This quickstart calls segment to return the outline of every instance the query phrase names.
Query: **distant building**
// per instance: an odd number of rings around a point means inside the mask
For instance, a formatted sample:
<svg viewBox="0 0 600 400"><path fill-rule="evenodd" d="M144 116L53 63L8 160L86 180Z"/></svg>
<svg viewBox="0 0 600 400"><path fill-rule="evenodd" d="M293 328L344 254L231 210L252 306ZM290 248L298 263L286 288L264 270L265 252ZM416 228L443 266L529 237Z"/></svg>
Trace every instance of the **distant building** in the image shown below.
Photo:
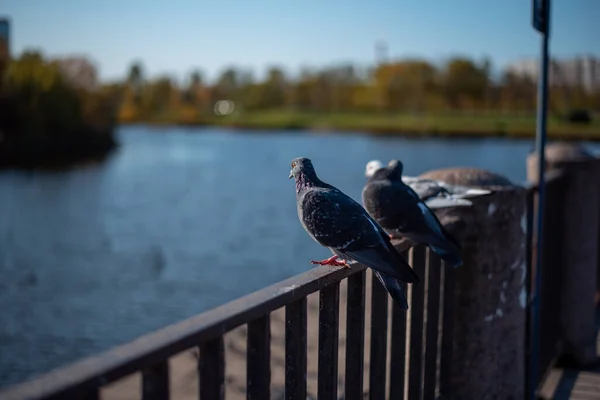
<svg viewBox="0 0 600 400"><path fill-rule="evenodd" d="M549 71L549 80L550 84L573 86L580 85L589 91L596 90L600 90L600 58L592 56L581 56L565 60L552 60ZM537 59L525 59L513 63L507 66L506 70L518 75L530 77L537 80L539 69Z"/></svg>
<svg viewBox="0 0 600 400"><path fill-rule="evenodd" d="M10 21L5 18L0 18L0 62L7 62L10 58Z"/></svg>
<svg viewBox="0 0 600 400"><path fill-rule="evenodd" d="M379 65L387 63L389 59L388 54L388 47L387 42L386 42L382 40L375 43L375 52L376 64Z"/></svg>

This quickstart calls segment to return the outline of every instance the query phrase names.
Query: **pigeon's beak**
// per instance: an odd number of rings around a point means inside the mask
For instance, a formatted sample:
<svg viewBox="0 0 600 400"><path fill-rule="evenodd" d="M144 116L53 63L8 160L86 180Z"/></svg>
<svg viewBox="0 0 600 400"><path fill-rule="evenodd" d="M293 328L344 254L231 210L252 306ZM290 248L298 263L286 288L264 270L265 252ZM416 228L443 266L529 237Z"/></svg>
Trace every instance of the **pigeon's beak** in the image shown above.
<svg viewBox="0 0 600 400"><path fill-rule="evenodd" d="M289 179L292 179L293 177L293 172L294 171L290 170Z"/></svg>

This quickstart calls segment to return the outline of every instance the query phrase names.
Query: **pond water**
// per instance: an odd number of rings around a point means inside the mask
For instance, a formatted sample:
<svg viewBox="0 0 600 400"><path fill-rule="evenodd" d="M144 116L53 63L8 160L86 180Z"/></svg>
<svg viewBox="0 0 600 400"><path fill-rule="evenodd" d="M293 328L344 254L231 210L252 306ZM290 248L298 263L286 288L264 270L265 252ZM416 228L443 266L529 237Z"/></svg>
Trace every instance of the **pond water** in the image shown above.
<svg viewBox="0 0 600 400"><path fill-rule="evenodd" d="M101 351L309 269L309 260L330 255L328 250L314 243L300 226L296 212L294 185L288 178L291 160L299 155L311 158L320 177L360 201L366 161L376 158L385 161L396 157L404 161L406 174L415 175L431 169L453 166L474 166L497 172L518 183L525 181L525 159L533 141L497 139L437 139L378 138L357 134L317 134L301 132L244 132L215 129L153 128L134 126L119 129L120 149L103 164L64 172L0 172L0 360L0 386L14 383L58 366ZM590 145L590 149L600 151L599 145Z"/></svg>

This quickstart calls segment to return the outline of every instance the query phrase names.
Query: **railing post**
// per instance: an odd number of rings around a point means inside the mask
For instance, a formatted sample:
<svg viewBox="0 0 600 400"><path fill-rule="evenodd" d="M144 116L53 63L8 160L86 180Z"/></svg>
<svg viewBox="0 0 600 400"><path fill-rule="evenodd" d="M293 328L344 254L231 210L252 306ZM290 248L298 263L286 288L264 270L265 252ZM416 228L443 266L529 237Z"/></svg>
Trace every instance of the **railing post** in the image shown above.
<svg viewBox="0 0 600 400"><path fill-rule="evenodd" d="M428 172L421 177L443 180L448 183L490 189L494 192L490 195L474 198L472 206L437 210L436 214L447 230L455 236L462 246L463 265L454 270L455 285L454 324L450 392L440 393L442 398L475 399L492 398L523 398L525 391L524 372L526 288L525 230L526 226L526 191L500 176L486 171L469 168L454 168Z"/></svg>
<svg viewBox="0 0 600 400"><path fill-rule="evenodd" d="M560 323L563 346L562 352L565 359L582 366L596 361L596 332L594 315L597 286L598 253L599 233L599 215L600 193L598 161L580 145L559 142L546 146L546 170L562 170L566 175L566 185L564 219L564 247L561 272L561 293L555 293L561 298ZM528 179L535 182L537 174L536 155L530 154L527 161Z"/></svg>

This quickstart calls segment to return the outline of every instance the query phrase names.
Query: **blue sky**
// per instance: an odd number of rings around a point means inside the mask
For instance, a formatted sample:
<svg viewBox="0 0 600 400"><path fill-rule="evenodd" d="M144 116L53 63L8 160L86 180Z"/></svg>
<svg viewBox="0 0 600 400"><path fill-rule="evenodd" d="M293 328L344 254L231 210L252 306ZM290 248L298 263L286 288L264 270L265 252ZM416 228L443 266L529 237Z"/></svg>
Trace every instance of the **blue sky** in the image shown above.
<svg viewBox="0 0 600 400"><path fill-rule="evenodd" d="M539 50L539 37L531 26L531 0L375 0L371 2L351 0L225 0L215 1L193 0L102 0L3 0L0 16L9 16L12 21L12 54L19 54L24 48L37 47L49 55L84 54L93 59L99 68L101 79L123 78L133 59L141 59L149 76L166 73L181 77L197 66L212 80L225 66L234 64L254 69L258 76L268 65L278 65L293 73L303 66L319 66L350 62L366 65L375 61L375 43L379 40L387 41L389 57L422 56L437 62L455 54L463 54L478 58L489 56L497 68L522 57L537 57ZM600 57L600 0L553 0L551 51L553 55L563 57L580 54L594 54Z"/></svg>

